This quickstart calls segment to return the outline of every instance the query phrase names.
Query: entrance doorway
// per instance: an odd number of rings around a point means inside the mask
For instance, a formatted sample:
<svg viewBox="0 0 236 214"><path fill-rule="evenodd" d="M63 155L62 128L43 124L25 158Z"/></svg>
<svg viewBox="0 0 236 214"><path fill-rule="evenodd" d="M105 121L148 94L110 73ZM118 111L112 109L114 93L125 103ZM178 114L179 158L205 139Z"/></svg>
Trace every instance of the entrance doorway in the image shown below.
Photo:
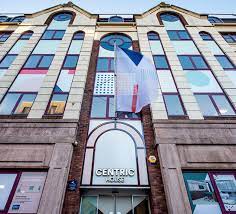
<svg viewBox="0 0 236 214"><path fill-rule="evenodd" d="M121 195L113 194L111 195L93 195L95 196L90 195L82 196L81 202L80 213L81 214L149 214L149 206L148 197L145 195Z"/></svg>

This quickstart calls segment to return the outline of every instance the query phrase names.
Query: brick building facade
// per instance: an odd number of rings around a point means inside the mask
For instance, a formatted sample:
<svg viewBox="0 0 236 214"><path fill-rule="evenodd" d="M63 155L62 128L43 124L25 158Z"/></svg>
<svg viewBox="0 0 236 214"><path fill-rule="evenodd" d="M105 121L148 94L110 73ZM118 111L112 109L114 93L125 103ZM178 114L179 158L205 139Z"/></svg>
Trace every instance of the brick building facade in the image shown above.
<svg viewBox="0 0 236 214"><path fill-rule="evenodd" d="M200 14L172 5L162 3L142 14L130 15L92 14L70 2L30 14L21 15L16 17L0 16L0 162L0 213L85 213L131 213L135 214L158 213L174 213L178 214L191 213L236 213L236 127L235 123L236 107L236 19L234 15ZM140 52L152 60L157 70L159 95L151 105L146 107L138 114L123 112L118 112L118 119L114 113L114 41L121 47Z"/></svg>

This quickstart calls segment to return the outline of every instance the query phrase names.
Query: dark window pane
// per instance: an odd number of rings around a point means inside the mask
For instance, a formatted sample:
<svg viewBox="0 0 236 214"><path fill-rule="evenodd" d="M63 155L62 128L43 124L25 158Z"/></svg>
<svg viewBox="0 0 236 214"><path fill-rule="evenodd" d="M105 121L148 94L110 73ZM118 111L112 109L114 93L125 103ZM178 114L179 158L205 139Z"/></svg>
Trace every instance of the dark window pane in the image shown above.
<svg viewBox="0 0 236 214"><path fill-rule="evenodd" d="M17 108L14 113L17 114L27 114L29 113L34 101L36 97L36 94L24 94L17 107Z"/></svg>
<svg viewBox="0 0 236 214"><path fill-rule="evenodd" d="M52 39L54 34L54 31L50 30L49 30L45 31L45 33L43 35L42 39L48 40L46 39Z"/></svg>
<svg viewBox="0 0 236 214"><path fill-rule="evenodd" d="M3 115L8 115L12 114L13 109L14 109L17 102L21 95L20 93L8 93L5 97L0 106L0 114Z"/></svg>
<svg viewBox="0 0 236 214"><path fill-rule="evenodd" d="M123 22L124 21L122 17L118 16L112 16L114 17L110 17L109 22Z"/></svg>
<svg viewBox="0 0 236 214"><path fill-rule="evenodd" d="M194 69L194 67L190 59L190 57L186 56L178 56L179 59L182 66L184 70L193 69Z"/></svg>
<svg viewBox="0 0 236 214"><path fill-rule="evenodd" d="M167 110L169 116L173 116L184 115L184 112L178 95L164 95L164 98Z"/></svg>
<svg viewBox="0 0 236 214"><path fill-rule="evenodd" d="M190 40L191 39L189 35L186 31L181 31L177 32L179 33L179 38L182 40Z"/></svg>
<svg viewBox="0 0 236 214"><path fill-rule="evenodd" d="M234 67L234 66L229 60L226 56L216 56L216 58L221 65L223 69L233 69Z"/></svg>
<svg viewBox="0 0 236 214"><path fill-rule="evenodd" d="M167 31L168 35L171 41L172 40L179 40L179 37L177 31Z"/></svg>
<svg viewBox="0 0 236 214"><path fill-rule="evenodd" d="M53 39L62 39L65 33L65 31L56 31L53 37Z"/></svg>
<svg viewBox="0 0 236 214"><path fill-rule="evenodd" d="M212 40L214 39L208 34L206 33L200 33L201 38L204 40L209 40L207 41Z"/></svg>
<svg viewBox="0 0 236 214"><path fill-rule="evenodd" d="M79 56L72 56L68 55L68 57L67 55L64 63L64 66L62 67L67 68L76 68L76 67L78 60Z"/></svg>
<svg viewBox="0 0 236 214"><path fill-rule="evenodd" d="M43 56L43 57L38 67L41 68L49 68L53 59L53 56L49 55L51 56Z"/></svg>
<svg viewBox="0 0 236 214"><path fill-rule="evenodd" d="M15 59L17 55L8 55L1 61L0 66L0 68L9 68L12 63Z"/></svg>
<svg viewBox="0 0 236 214"><path fill-rule="evenodd" d="M24 68L36 68L41 58L41 56L39 55L31 55L24 66Z"/></svg>
<svg viewBox="0 0 236 214"><path fill-rule="evenodd" d="M107 97L93 97L92 107L91 116L91 117L100 118L105 118L106 116L106 109L107 101Z"/></svg>
<svg viewBox="0 0 236 214"><path fill-rule="evenodd" d="M112 59L114 58L110 59L110 64L109 69L110 71L114 71L114 59Z"/></svg>
<svg viewBox="0 0 236 214"><path fill-rule="evenodd" d="M141 213L145 214L149 214L149 207L148 198L144 196L134 196L133 199L134 210L134 214L141 214Z"/></svg>
<svg viewBox="0 0 236 214"><path fill-rule="evenodd" d="M75 33L73 37L73 40L83 40L84 38L84 33L82 32L77 32L79 33Z"/></svg>
<svg viewBox="0 0 236 214"><path fill-rule="evenodd" d="M21 22L26 18L23 16L19 16L21 17L16 17L11 20L11 22Z"/></svg>
<svg viewBox="0 0 236 214"><path fill-rule="evenodd" d="M20 39L25 40L29 40L33 33L31 32L26 32L28 33L23 33L25 34L21 35Z"/></svg>
<svg viewBox="0 0 236 214"><path fill-rule="evenodd" d="M235 115L235 113L228 101L224 95L214 95L212 96L216 104L221 115Z"/></svg>
<svg viewBox="0 0 236 214"><path fill-rule="evenodd" d="M204 59L200 56L193 56L192 59L195 65L196 69L207 69L208 67Z"/></svg>
<svg viewBox="0 0 236 214"><path fill-rule="evenodd" d="M234 43L236 41L233 39L234 38L229 35L223 35L223 38L229 43Z"/></svg>
<svg viewBox="0 0 236 214"><path fill-rule="evenodd" d="M148 39L151 40L160 40L158 34L154 32L150 32L149 34L148 32Z"/></svg>
<svg viewBox="0 0 236 214"><path fill-rule="evenodd" d="M162 14L161 17L162 20L170 22L175 22L179 20L179 17L172 14L164 13L166 14Z"/></svg>
<svg viewBox="0 0 236 214"><path fill-rule="evenodd" d="M156 68L157 69L169 69L169 66L167 60L165 56L154 56L154 60Z"/></svg>
<svg viewBox="0 0 236 214"><path fill-rule="evenodd" d="M0 33L0 42L4 42L10 37L11 33L10 32L8 33Z"/></svg>
<svg viewBox="0 0 236 214"><path fill-rule="evenodd" d="M207 95L200 95L196 94L195 96L198 103L200 107L201 111L204 116L218 116L218 114L209 96Z"/></svg>
<svg viewBox="0 0 236 214"><path fill-rule="evenodd" d="M48 107L47 114L62 114L64 113L65 105L67 100L68 94L54 94L50 102L49 109Z"/></svg>
<svg viewBox="0 0 236 214"><path fill-rule="evenodd" d="M83 195L82 200L80 211L81 214L95 214L99 213L97 211L97 197L95 196L84 196ZM101 213L100 210L99 212Z"/></svg>
<svg viewBox="0 0 236 214"><path fill-rule="evenodd" d="M109 60L106 58L99 58L97 64L97 71L108 71L109 69Z"/></svg>

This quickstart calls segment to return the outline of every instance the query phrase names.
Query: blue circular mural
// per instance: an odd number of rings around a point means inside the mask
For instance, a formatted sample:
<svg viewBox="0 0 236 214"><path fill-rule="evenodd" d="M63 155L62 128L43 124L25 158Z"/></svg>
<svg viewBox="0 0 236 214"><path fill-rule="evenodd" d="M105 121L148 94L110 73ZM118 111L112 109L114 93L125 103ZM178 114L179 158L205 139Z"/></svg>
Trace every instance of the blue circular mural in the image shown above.
<svg viewBox="0 0 236 214"><path fill-rule="evenodd" d="M101 42L101 46L105 49L110 51L114 51L114 44L116 41L117 46L121 47L119 48L123 48L127 49L131 47L132 45L132 40L128 37L124 35L118 34L113 34L106 36L103 38L102 38Z"/></svg>
<svg viewBox="0 0 236 214"><path fill-rule="evenodd" d="M193 85L200 87L207 86L209 84L210 80L210 78L205 74L201 72L197 71L190 71L186 73L186 76L189 82Z"/></svg>

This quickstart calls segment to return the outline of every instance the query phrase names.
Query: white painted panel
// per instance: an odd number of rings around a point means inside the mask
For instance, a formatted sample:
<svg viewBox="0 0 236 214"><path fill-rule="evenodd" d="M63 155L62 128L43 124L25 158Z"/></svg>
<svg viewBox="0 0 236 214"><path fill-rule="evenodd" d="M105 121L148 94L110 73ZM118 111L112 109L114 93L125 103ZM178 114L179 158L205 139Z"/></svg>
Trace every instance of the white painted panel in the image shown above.
<svg viewBox="0 0 236 214"><path fill-rule="evenodd" d="M69 24L70 20L64 21L57 21L53 19L48 28L48 30L53 30L51 29L58 30L65 30Z"/></svg>
<svg viewBox="0 0 236 214"><path fill-rule="evenodd" d="M140 134L143 135L143 129L141 121L137 120L120 120L118 121L123 122L128 124L135 128L138 132L139 131ZM89 129L89 133L90 135L91 131L100 125L107 122L111 121L113 120L101 120L103 119L99 120L97 119L95 120L90 120Z"/></svg>
<svg viewBox="0 0 236 214"><path fill-rule="evenodd" d="M225 72L227 75L231 80L236 87L236 70L225 70Z"/></svg>
<svg viewBox="0 0 236 214"><path fill-rule="evenodd" d="M44 78L46 74L19 74L13 84L9 91L12 92L38 92L42 84Z"/></svg>
<svg viewBox="0 0 236 214"><path fill-rule="evenodd" d="M70 71L68 70L62 70L59 77L57 82L56 87L57 92L69 92L70 90L71 84L73 79L74 73L70 73Z"/></svg>
<svg viewBox="0 0 236 214"><path fill-rule="evenodd" d="M208 71L185 71L186 76L193 92L196 93L219 93L217 92L221 93L222 91L219 85L214 77L211 72L211 71L206 70Z"/></svg>
<svg viewBox="0 0 236 214"><path fill-rule="evenodd" d="M207 45L207 46L211 51L214 55L224 55L224 54L217 44L216 45L215 41L203 41L208 44Z"/></svg>
<svg viewBox="0 0 236 214"><path fill-rule="evenodd" d="M83 40L73 40L71 43L68 53L69 54L79 54L80 53L83 42Z"/></svg>
<svg viewBox="0 0 236 214"><path fill-rule="evenodd" d="M136 150L135 145L131 137L127 134L123 132L116 130L106 132L101 135L97 141L96 145L94 162L93 183L95 185L134 185L138 185L137 174ZM118 176L125 179L123 183L116 183L118 182L112 183L105 181L112 176L100 176L96 175L96 169L133 169L135 173L133 176Z"/></svg>
<svg viewBox="0 0 236 214"><path fill-rule="evenodd" d="M92 172L93 156L93 149L86 149L85 158L83 171L82 184L85 185L89 185L90 183Z"/></svg>
<svg viewBox="0 0 236 214"><path fill-rule="evenodd" d="M165 55L160 41L149 41L151 49L153 55Z"/></svg>
<svg viewBox="0 0 236 214"><path fill-rule="evenodd" d="M169 22L162 20L163 23L167 31L168 30L185 30L184 26L183 25L180 20L173 22Z"/></svg>
<svg viewBox="0 0 236 214"><path fill-rule="evenodd" d="M96 76L95 84L94 89L94 95L114 95L114 73L108 73L102 72L104 73L97 73Z"/></svg>
<svg viewBox="0 0 236 214"><path fill-rule="evenodd" d="M198 56L199 52L194 43L192 42L194 41L172 41L172 43L177 54L178 55L193 55L197 54Z"/></svg>
<svg viewBox="0 0 236 214"><path fill-rule="evenodd" d="M161 91L164 92L177 92L177 90L172 76L170 71L168 70L158 70L157 72L159 81L161 86Z"/></svg>
<svg viewBox="0 0 236 214"><path fill-rule="evenodd" d="M148 178L147 171L146 158L146 154L145 149L138 149L137 151L138 155L138 159L139 171L140 185L148 185Z"/></svg>
<svg viewBox="0 0 236 214"><path fill-rule="evenodd" d="M23 47L25 47L28 41L29 40L18 40L12 48L9 53L10 54L19 54L21 51Z"/></svg>
<svg viewBox="0 0 236 214"><path fill-rule="evenodd" d="M61 41L59 40L41 40L36 47L33 52L33 54L55 54L56 52L56 50L58 46Z"/></svg>

